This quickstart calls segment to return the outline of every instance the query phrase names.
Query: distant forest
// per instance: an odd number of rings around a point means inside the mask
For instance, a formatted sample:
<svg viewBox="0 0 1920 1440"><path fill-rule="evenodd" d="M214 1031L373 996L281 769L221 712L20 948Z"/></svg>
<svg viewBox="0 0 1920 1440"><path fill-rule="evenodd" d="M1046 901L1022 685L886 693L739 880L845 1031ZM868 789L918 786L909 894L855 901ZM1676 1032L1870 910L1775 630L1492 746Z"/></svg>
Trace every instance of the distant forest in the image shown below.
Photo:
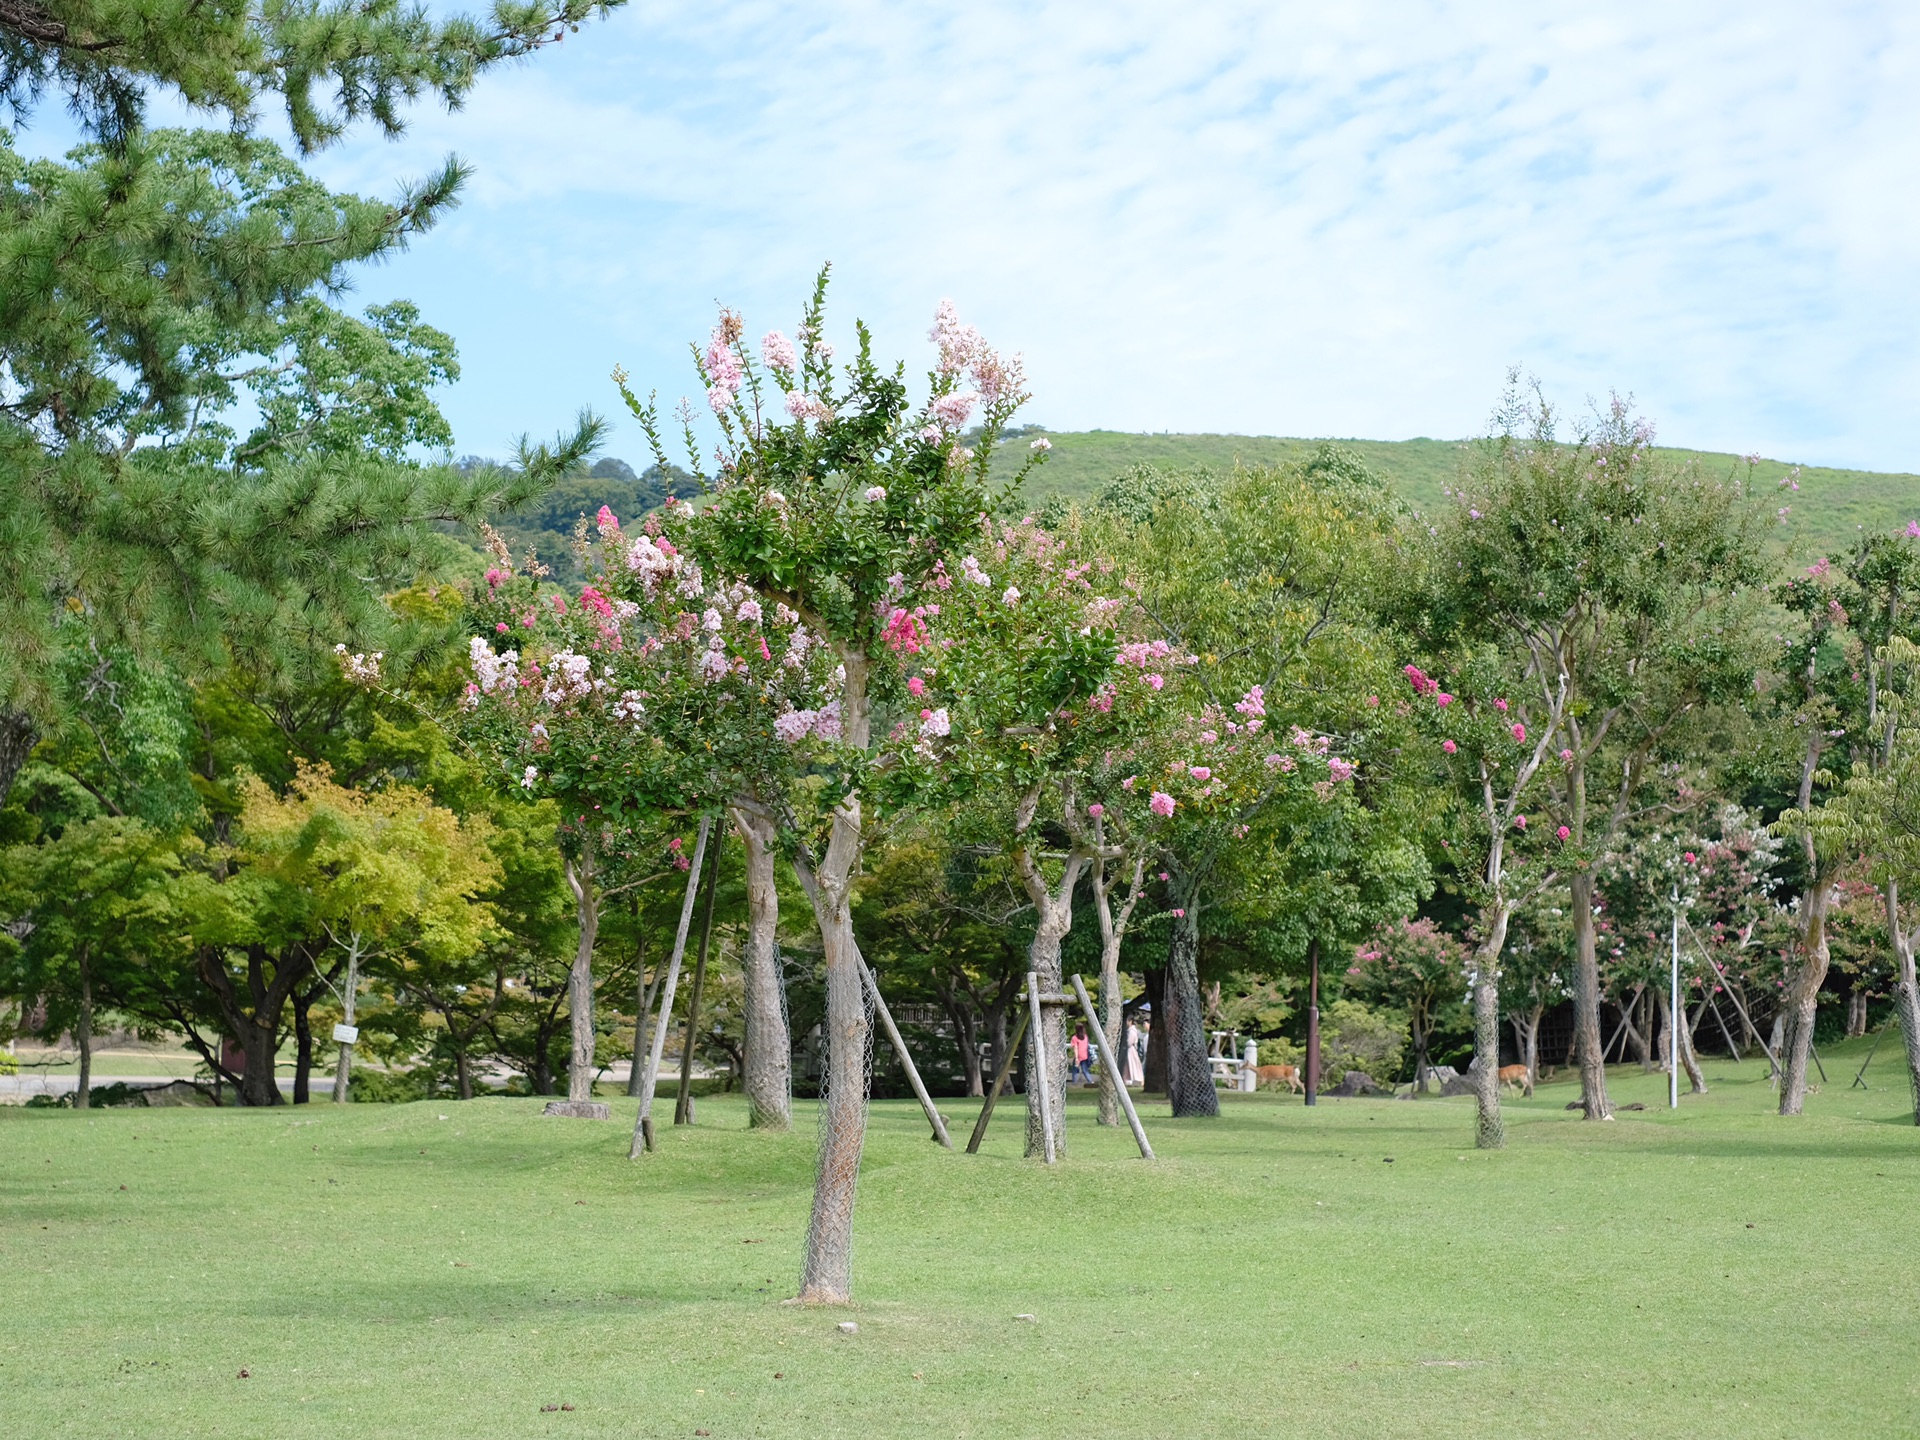
<svg viewBox="0 0 1920 1440"><path fill-rule="evenodd" d="M688 498L698 493L698 485L691 475L675 467L652 466L637 474L625 460L610 457L599 460L585 473L559 482L532 504L511 514L495 516L490 523L507 539L517 560L530 548L562 584L581 581L572 543L576 528L584 517L589 523L603 505L626 523L661 505L669 494ZM499 463L487 457L466 456L457 463L463 473L483 469Z"/></svg>

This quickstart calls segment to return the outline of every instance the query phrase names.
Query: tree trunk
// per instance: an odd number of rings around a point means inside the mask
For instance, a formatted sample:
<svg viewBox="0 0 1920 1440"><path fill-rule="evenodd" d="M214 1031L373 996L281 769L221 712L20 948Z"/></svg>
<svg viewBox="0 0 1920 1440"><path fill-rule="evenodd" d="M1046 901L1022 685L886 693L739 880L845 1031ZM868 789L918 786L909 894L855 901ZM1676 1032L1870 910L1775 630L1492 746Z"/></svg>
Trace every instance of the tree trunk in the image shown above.
<svg viewBox="0 0 1920 1440"><path fill-rule="evenodd" d="M471 1061L466 1049L463 1045L455 1053L457 1097L461 1100L471 1100L473 1096Z"/></svg>
<svg viewBox="0 0 1920 1440"><path fill-rule="evenodd" d="M1169 1032L1166 1001L1165 969L1156 969L1143 972L1144 988L1150 1013L1147 1048L1143 1063L1143 1093L1165 1094L1167 1090L1168 1056L1167 1036Z"/></svg>
<svg viewBox="0 0 1920 1440"><path fill-rule="evenodd" d="M1575 1020L1580 1065L1584 1118L1591 1120L1612 1120L1613 1114L1606 1091L1605 1059L1600 1036L1600 994L1593 910L1594 881L1591 870L1583 868L1574 872L1569 883L1575 947Z"/></svg>
<svg viewBox="0 0 1920 1440"><path fill-rule="evenodd" d="M1411 1038L1414 1052L1414 1094L1425 1094L1428 1090L1427 1072L1429 1068L1427 1006L1422 1002L1411 1008L1410 1019Z"/></svg>
<svg viewBox="0 0 1920 1440"><path fill-rule="evenodd" d="M595 1048L592 963L598 924L594 837L590 820L584 820L580 856L567 858L564 873L576 900L578 924L578 944L568 983L571 1048L569 1067L569 1102L580 1103L592 1100Z"/></svg>
<svg viewBox="0 0 1920 1440"><path fill-rule="evenodd" d="M1166 1082L1173 1115L1177 1118L1218 1116L1220 1106L1209 1063L1197 969L1199 941L1195 897L1187 897L1184 916L1172 917L1163 999L1168 1012L1164 1019L1156 1013L1155 1030L1166 1024Z"/></svg>
<svg viewBox="0 0 1920 1440"><path fill-rule="evenodd" d="M1634 1006L1643 1012L1645 1024L1644 1032L1638 1023L1630 1029L1629 1036L1638 1052L1643 1074L1652 1072L1656 1067L1656 1056L1663 1056L1665 1052L1658 1046L1658 1032L1663 1011L1658 1003L1658 998L1652 988L1643 984L1635 988ZM1658 1068L1665 1070L1664 1062L1660 1062Z"/></svg>
<svg viewBox="0 0 1920 1440"><path fill-rule="evenodd" d="M1690 1094L1707 1094L1707 1087L1694 1045L1693 1024L1687 1024L1684 1019L1679 1028L1679 1050L1681 1062L1689 1080ZM1704 1002L1700 1010L1704 1012ZM1700 1016L1696 1015L1695 1024Z"/></svg>
<svg viewBox="0 0 1920 1440"><path fill-rule="evenodd" d="M310 1017L311 998L307 992L297 987L291 997L294 1019L296 1054L293 1099L295 1106L310 1103L310 1082L314 1048Z"/></svg>
<svg viewBox="0 0 1920 1440"><path fill-rule="evenodd" d="M360 956L360 934L356 932L350 937L344 989L342 993L343 1023L350 1027L356 1025L357 1007L358 963ZM332 1095L332 1103L347 1103L349 1097L350 1073L353 1045L343 1041L339 1045Z"/></svg>
<svg viewBox="0 0 1920 1440"><path fill-rule="evenodd" d="M12 785L38 742L39 732L34 718L24 712L0 708L0 808L6 804Z"/></svg>
<svg viewBox="0 0 1920 1440"><path fill-rule="evenodd" d="M1113 1067L1103 1065L1097 1118L1101 1125L1116 1126L1120 1123L1119 1090L1125 1087L1127 1058L1122 1052L1123 1004L1118 964L1125 933L1142 890L1145 857L1135 857L1127 897L1117 917L1113 911L1105 858L1095 859L1091 877L1101 931L1100 986L1101 1024L1105 1037L1105 1054L1119 1057L1119 1073L1109 1073Z"/></svg>
<svg viewBox="0 0 1920 1440"><path fill-rule="evenodd" d="M1779 1112L1783 1117L1802 1114L1807 1088L1807 1067L1812 1041L1818 994L1829 967L1830 954L1826 926L1832 887L1823 868L1816 864L1807 893L1803 896L1801 924L1797 939L1798 963L1790 974L1782 1000L1783 1033L1780 1054L1782 1071Z"/></svg>
<svg viewBox="0 0 1920 1440"><path fill-rule="evenodd" d="M691 1086L698 1018L711 937L719 871L721 847L716 842L706 878L705 906L694 977L689 997L688 1014L683 1037L683 1053L674 1120L674 1125L691 1125L693 1121L693 1104Z"/></svg>
<svg viewBox="0 0 1920 1440"><path fill-rule="evenodd" d="M93 998L91 980L90 955L84 943L77 952L80 986L80 998L74 1033L79 1057L79 1070L73 1108L81 1110L89 1109L91 1083Z"/></svg>
<svg viewBox="0 0 1920 1440"><path fill-rule="evenodd" d="M1509 909L1504 901L1497 901L1483 923L1485 938L1475 957L1475 973L1472 991L1476 1058L1475 1090L1476 1100L1476 1148L1495 1149L1504 1147L1504 1122L1500 1105L1498 967L1509 925Z"/></svg>
<svg viewBox="0 0 1920 1440"><path fill-rule="evenodd" d="M1890 934L1896 966L1894 1001L1902 1032L1913 1100L1915 1124L1920 1126L1920 979L1916 979L1915 947L1916 935L1903 930L1897 881L1889 879L1884 891Z"/></svg>
<svg viewBox="0 0 1920 1440"><path fill-rule="evenodd" d="M249 1106L271 1106L284 1103L276 1079L277 1023L263 1024L249 1016L240 1027L240 1038L245 1054L245 1064L240 1091L241 1104Z"/></svg>
<svg viewBox="0 0 1920 1440"><path fill-rule="evenodd" d="M856 791L837 804L825 856L816 869L795 863L815 914L825 957L828 1057L821 1104L824 1124L799 1297L803 1303L847 1304L851 1299L852 1229L858 1176L866 1126L871 1027L862 958L851 925L851 888L862 859L862 802ZM864 750L870 742L870 714L865 653L850 649L841 651L845 674L841 695L844 737L851 749Z"/></svg>
<svg viewBox="0 0 1920 1440"><path fill-rule="evenodd" d="M743 966L745 1006L744 1086L749 1104L749 1127L783 1131L791 1126L791 1040L786 1013L778 947L778 899L775 878L774 826L755 810L735 806L731 813L745 850L747 925Z"/></svg>
<svg viewBox="0 0 1920 1440"><path fill-rule="evenodd" d="M1064 1005L1042 1001L1040 1030L1029 1037L1046 1061L1046 1085L1027 1084L1027 1120L1025 1153L1029 1158L1045 1154L1045 1130L1050 1125L1056 1156L1065 1157L1065 1098L1070 1071ZM1016 857L1036 909L1037 923L1029 951L1029 971L1037 976L1043 995L1059 995L1064 988L1060 948L1071 924L1072 887L1078 872L1078 860L1069 858L1059 894L1055 894L1040 875L1030 849L1023 845ZM1049 1114L1043 1119L1041 1108L1043 1097Z"/></svg>
<svg viewBox="0 0 1920 1440"><path fill-rule="evenodd" d="M813 901L825 957L828 1058L822 1085L823 1130L799 1298L804 1303L845 1304L851 1300L852 1225L866 1121L871 1019L861 971L863 963L851 926L849 883L859 858L860 802L851 796L837 809L827 858L818 876Z"/></svg>

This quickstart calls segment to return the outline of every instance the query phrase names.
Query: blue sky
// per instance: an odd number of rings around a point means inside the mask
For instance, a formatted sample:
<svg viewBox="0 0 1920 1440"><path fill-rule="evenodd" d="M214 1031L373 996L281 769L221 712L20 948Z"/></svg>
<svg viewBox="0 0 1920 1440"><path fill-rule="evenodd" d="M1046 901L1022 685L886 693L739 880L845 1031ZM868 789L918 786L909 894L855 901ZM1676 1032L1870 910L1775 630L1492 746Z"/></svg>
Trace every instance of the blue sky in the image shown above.
<svg viewBox="0 0 1920 1440"><path fill-rule="evenodd" d="M1920 469L1913 413L1920 279L1920 6L1824 4L1195 3L701 4L640 0L518 69L485 79L459 115L419 108L403 142L360 137L316 162L330 182L380 194L452 149L479 169L464 208L402 260L363 277L365 300L408 295L460 340L466 375L446 399L463 450L498 453L517 431L552 432L582 405L618 409L607 375L617 363L669 399L690 389L685 343L705 335L718 300L744 310L750 332L791 327L815 266L836 263L836 320L868 319L884 352L924 369L932 306L946 295L1001 348L1024 352L1038 421L1054 427L1374 437L1463 436L1483 428L1510 365L1529 367L1564 404L1630 391L1669 443L1879 469ZM643 459L635 427L625 423L610 452Z"/></svg>

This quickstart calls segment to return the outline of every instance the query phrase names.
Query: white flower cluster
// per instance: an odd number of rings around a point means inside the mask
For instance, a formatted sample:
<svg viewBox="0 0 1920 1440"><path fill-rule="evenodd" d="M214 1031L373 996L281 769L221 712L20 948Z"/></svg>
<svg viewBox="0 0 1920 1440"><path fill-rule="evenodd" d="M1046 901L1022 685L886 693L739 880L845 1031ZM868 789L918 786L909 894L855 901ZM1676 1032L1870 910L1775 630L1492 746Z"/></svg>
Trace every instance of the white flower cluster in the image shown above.
<svg viewBox="0 0 1920 1440"><path fill-rule="evenodd" d="M489 694L498 689L512 690L518 686L518 652L513 649L497 656L485 639L474 635L469 642L470 665L480 693Z"/></svg>
<svg viewBox="0 0 1920 1440"><path fill-rule="evenodd" d="M374 652L370 655L357 653L349 655L344 643L335 645L335 653L345 676L351 683L367 685L377 682L380 678L380 664L384 657L384 652Z"/></svg>
<svg viewBox="0 0 1920 1440"><path fill-rule="evenodd" d="M551 658L541 698L548 704L557 705L567 700L582 698L605 686L605 680L595 680L591 675L592 663L591 658L568 651L560 651Z"/></svg>
<svg viewBox="0 0 1920 1440"><path fill-rule="evenodd" d="M970 554L962 560L962 577L973 584L984 586L991 584L991 578L981 567L977 559Z"/></svg>

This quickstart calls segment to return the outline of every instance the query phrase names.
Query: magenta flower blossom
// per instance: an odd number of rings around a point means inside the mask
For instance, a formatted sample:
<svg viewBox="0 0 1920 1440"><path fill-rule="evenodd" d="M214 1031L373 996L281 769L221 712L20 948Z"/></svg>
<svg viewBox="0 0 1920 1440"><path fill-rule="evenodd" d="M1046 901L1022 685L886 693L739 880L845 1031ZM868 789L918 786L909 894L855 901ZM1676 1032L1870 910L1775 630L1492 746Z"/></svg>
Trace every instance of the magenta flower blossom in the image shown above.
<svg viewBox="0 0 1920 1440"><path fill-rule="evenodd" d="M1524 742L1526 738L1526 731L1524 725L1516 722L1511 728L1512 735L1516 742Z"/></svg>
<svg viewBox="0 0 1920 1440"><path fill-rule="evenodd" d="M1453 701L1455 697L1449 693L1445 692L1439 692L1435 697L1437 705L1443 709L1450 705Z"/></svg>
<svg viewBox="0 0 1920 1440"><path fill-rule="evenodd" d="M1330 776L1337 783L1350 780L1357 771L1357 764L1337 756L1331 756L1328 761Z"/></svg>
<svg viewBox="0 0 1920 1440"><path fill-rule="evenodd" d="M1562 762L1570 762L1573 757L1573 752L1569 749L1563 748L1560 752L1559 757Z"/></svg>
<svg viewBox="0 0 1920 1440"><path fill-rule="evenodd" d="M1455 741L1450 738L1443 740L1442 748L1444 753L1448 755L1452 755L1456 753L1458 748Z"/></svg>
<svg viewBox="0 0 1920 1440"><path fill-rule="evenodd" d="M1503 698L1497 698L1494 702L1495 709L1502 713L1506 713L1509 708L1509 702Z"/></svg>
<svg viewBox="0 0 1920 1440"><path fill-rule="evenodd" d="M485 579L490 589L497 589L507 577L505 573L497 568L490 568L486 571Z"/></svg>
<svg viewBox="0 0 1920 1440"><path fill-rule="evenodd" d="M1514 825L1523 831L1527 826L1527 817L1524 815L1520 815L1515 818Z"/></svg>
<svg viewBox="0 0 1920 1440"><path fill-rule="evenodd" d="M1184 918L1186 912L1184 908L1174 908L1170 913L1177 918Z"/></svg>
<svg viewBox="0 0 1920 1440"><path fill-rule="evenodd" d="M603 504L597 513L596 522L598 530L602 535L618 530L618 521L610 507Z"/></svg>
<svg viewBox="0 0 1920 1440"><path fill-rule="evenodd" d="M1908 538L1920 538L1920 521L1910 521L1906 528L1906 534Z"/></svg>
<svg viewBox="0 0 1920 1440"><path fill-rule="evenodd" d="M1210 779L1212 772L1210 768L1205 766L1192 766L1189 770L1190 775L1195 779L1204 782Z"/></svg>
<svg viewBox="0 0 1920 1440"><path fill-rule="evenodd" d="M1105 811L1104 805L1099 803L1095 803L1088 806L1088 813L1091 818L1098 819L1103 818Z"/></svg>
<svg viewBox="0 0 1920 1440"><path fill-rule="evenodd" d="M1377 708L1380 703L1380 699L1378 695L1369 695L1366 699L1366 704L1368 708Z"/></svg>
<svg viewBox="0 0 1920 1440"><path fill-rule="evenodd" d="M910 694L917 698L923 695L925 691L925 683L921 676L916 675L908 678L907 685Z"/></svg>
<svg viewBox="0 0 1920 1440"><path fill-rule="evenodd" d="M1155 673L1150 673L1143 677L1155 692L1163 688L1165 681L1162 675Z"/></svg>
<svg viewBox="0 0 1920 1440"><path fill-rule="evenodd" d="M1556 831L1556 836L1560 841L1565 842L1570 839L1571 833L1569 826L1561 825Z"/></svg>
<svg viewBox="0 0 1920 1440"><path fill-rule="evenodd" d="M1175 812L1176 804L1174 798L1164 792L1154 791L1151 796L1149 807L1154 814L1164 817L1169 817Z"/></svg>
<svg viewBox="0 0 1920 1440"><path fill-rule="evenodd" d="M504 622L497 622L495 627L496 633L504 634L509 632L509 626Z"/></svg>
<svg viewBox="0 0 1920 1440"><path fill-rule="evenodd" d="M1685 863L1691 865L1695 863L1697 858L1694 852L1688 851L1683 856Z"/></svg>

